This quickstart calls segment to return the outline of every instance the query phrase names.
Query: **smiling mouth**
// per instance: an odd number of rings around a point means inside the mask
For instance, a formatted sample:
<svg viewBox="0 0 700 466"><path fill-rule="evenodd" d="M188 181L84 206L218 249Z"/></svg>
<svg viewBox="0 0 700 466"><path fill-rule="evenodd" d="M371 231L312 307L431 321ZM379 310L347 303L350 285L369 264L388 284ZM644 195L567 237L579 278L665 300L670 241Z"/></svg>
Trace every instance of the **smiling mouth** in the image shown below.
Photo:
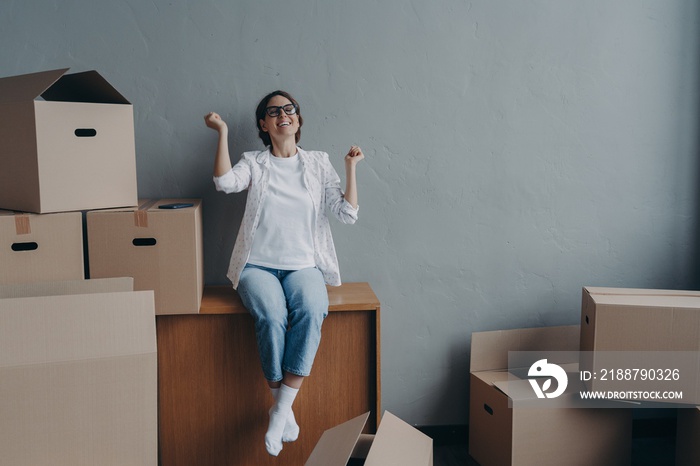
<svg viewBox="0 0 700 466"><path fill-rule="evenodd" d="M291 123L287 122L283 122L278 125L279 127L283 127L290 126Z"/></svg>

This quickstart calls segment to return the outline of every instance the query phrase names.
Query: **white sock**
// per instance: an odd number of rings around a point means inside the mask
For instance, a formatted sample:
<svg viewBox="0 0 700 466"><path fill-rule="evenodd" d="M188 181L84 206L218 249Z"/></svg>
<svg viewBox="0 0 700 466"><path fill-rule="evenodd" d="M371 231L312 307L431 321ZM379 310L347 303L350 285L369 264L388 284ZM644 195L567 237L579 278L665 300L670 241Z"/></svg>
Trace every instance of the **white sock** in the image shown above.
<svg viewBox="0 0 700 466"><path fill-rule="evenodd" d="M294 415L293 410L290 410L289 416L287 418L282 438L282 442L293 442L297 440L300 430ZM278 396L279 388L271 388L271 392L275 401L276 401Z"/></svg>
<svg viewBox="0 0 700 466"><path fill-rule="evenodd" d="M298 390L282 384L277 394L277 400L269 413L270 419L268 429L265 438L265 443L268 453L273 456L277 456L282 449L282 438L287 419L292 409L292 405L297 394Z"/></svg>

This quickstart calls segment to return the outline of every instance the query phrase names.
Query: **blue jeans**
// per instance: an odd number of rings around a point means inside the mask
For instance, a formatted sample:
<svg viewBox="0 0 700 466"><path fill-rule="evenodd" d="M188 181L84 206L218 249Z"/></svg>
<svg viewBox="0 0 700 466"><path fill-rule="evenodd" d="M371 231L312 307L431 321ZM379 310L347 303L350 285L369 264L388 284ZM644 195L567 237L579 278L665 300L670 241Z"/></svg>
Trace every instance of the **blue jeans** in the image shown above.
<svg viewBox="0 0 700 466"><path fill-rule="evenodd" d="M271 382L282 381L284 371L299 376L309 376L321 337L321 326L328 312L329 301L327 291L322 273L315 267L293 271L272 269L251 264L247 264L241 274L239 284L237 289L243 303L254 319L259 354L265 378Z"/></svg>

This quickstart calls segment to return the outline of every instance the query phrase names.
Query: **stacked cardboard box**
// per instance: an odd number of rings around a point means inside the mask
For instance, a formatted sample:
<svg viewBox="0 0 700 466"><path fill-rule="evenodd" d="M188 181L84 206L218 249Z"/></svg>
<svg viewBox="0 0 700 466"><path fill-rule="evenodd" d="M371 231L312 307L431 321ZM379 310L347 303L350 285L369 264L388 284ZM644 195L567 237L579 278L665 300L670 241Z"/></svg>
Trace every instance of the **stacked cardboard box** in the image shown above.
<svg viewBox="0 0 700 466"><path fill-rule="evenodd" d="M66 75L67 68L0 79L0 210L0 241L3 247L0 253L0 283L17 283L50 280L66 280L84 278L82 210L134 205L137 201L133 106L96 71Z"/></svg>
<svg viewBox="0 0 700 466"><path fill-rule="evenodd" d="M673 382L674 370L678 371L679 384L684 398L663 399L655 400L660 403L674 403L677 408L676 465L700 465L700 451L698 440L700 436L700 408L694 405L700 404L700 320L700 291L587 287L582 289L581 326L581 367L591 374L598 374L603 370L620 365L610 364L611 355L621 352L638 353L644 360L638 367L656 370L664 379L663 384ZM599 377L590 377L586 382L588 390L599 390L605 387ZM660 382L652 381L646 385L659 387Z"/></svg>
<svg viewBox="0 0 700 466"><path fill-rule="evenodd" d="M0 172L0 208L37 213L75 211L137 204L134 130L132 105L100 75L94 71L66 75L67 68L0 79L0 155L3 168Z"/></svg>
<svg viewBox="0 0 700 466"><path fill-rule="evenodd" d="M129 276L135 278L135 290L155 290L157 314L199 313L203 288L201 200L152 201L138 208L135 152L133 106L96 71L68 74L66 68L0 79L0 196L0 238L3 248L0 252L0 283L84 278L86 269L92 278ZM83 257L84 243L81 211L87 211L89 248L87 258ZM181 209L156 209L166 204L177 204ZM133 242L138 238L151 240L154 244ZM133 231L134 223L128 217L136 218L138 232ZM119 208L108 213L103 210Z"/></svg>
<svg viewBox="0 0 700 466"><path fill-rule="evenodd" d="M138 207L101 210L88 212L86 218L91 278L130 276L134 278L136 290L155 290L156 314L195 314L199 312L203 292L202 235L201 199L164 199L142 201Z"/></svg>
<svg viewBox="0 0 700 466"><path fill-rule="evenodd" d="M620 380L615 385L609 380L602 380L601 373L612 368L653 370L658 372L665 386L678 386L683 395L682 399L660 399L656 401L693 405L700 404L700 315L700 292L690 291L584 287L582 293L581 322L581 368L592 375L585 382L589 390L601 390L619 387L631 386L630 381ZM634 385L652 390L662 385L655 376L652 380L640 381ZM614 364L616 354L629 355L625 364ZM631 358L638 354L639 362ZM671 384L677 376L678 384Z"/></svg>
<svg viewBox="0 0 700 466"><path fill-rule="evenodd" d="M198 312L203 283L201 257L201 209L199 200L190 201L191 206L180 209L140 212L137 197L133 106L96 71L66 75L67 68L0 79L0 297L0 422L0 448L4 461L12 465L157 464L157 370L154 290L163 311ZM139 211L135 215L155 227L142 230L160 243L146 255L137 256L116 275L100 267L102 257L126 259L133 253L120 248L121 238L94 232L95 275L89 280L84 280L89 258L85 256L83 211L124 207ZM144 283L137 271L149 270L149 281ZM95 277L137 277L137 290L133 278L99 279Z"/></svg>
<svg viewBox="0 0 700 466"><path fill-rule="evenodd" d="M38 215L0 210L0 283L22 283L39 281L84 279L82 222L81 212L70 212Z"/></svg>

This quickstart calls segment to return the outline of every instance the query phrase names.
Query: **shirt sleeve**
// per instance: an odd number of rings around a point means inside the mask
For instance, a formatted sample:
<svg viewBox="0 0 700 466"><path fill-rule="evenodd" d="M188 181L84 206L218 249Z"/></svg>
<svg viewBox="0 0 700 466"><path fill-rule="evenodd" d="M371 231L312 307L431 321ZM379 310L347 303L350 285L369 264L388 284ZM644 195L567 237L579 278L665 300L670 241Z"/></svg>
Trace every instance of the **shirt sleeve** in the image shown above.
<svg viewBox="0 0 700 466"><path fill-rule="evenodd" d="M242 158L233 168L223 175L218 177L214 175L213 180L214 184L217 191L222 191L228 194L240 192L248 188L251 181L251 173L249 165L246 159Z"/></svg>
<svg viewBox="0 0 700 466"><path fill-rule="evenodd" d="M341 222L347 224L353 224L358 220L359 205L356 209L344 198L344 194L340 187L340 178L330 162L328 155L324 153L323 156L324 184L326 205L336 218Z"/></svg>

